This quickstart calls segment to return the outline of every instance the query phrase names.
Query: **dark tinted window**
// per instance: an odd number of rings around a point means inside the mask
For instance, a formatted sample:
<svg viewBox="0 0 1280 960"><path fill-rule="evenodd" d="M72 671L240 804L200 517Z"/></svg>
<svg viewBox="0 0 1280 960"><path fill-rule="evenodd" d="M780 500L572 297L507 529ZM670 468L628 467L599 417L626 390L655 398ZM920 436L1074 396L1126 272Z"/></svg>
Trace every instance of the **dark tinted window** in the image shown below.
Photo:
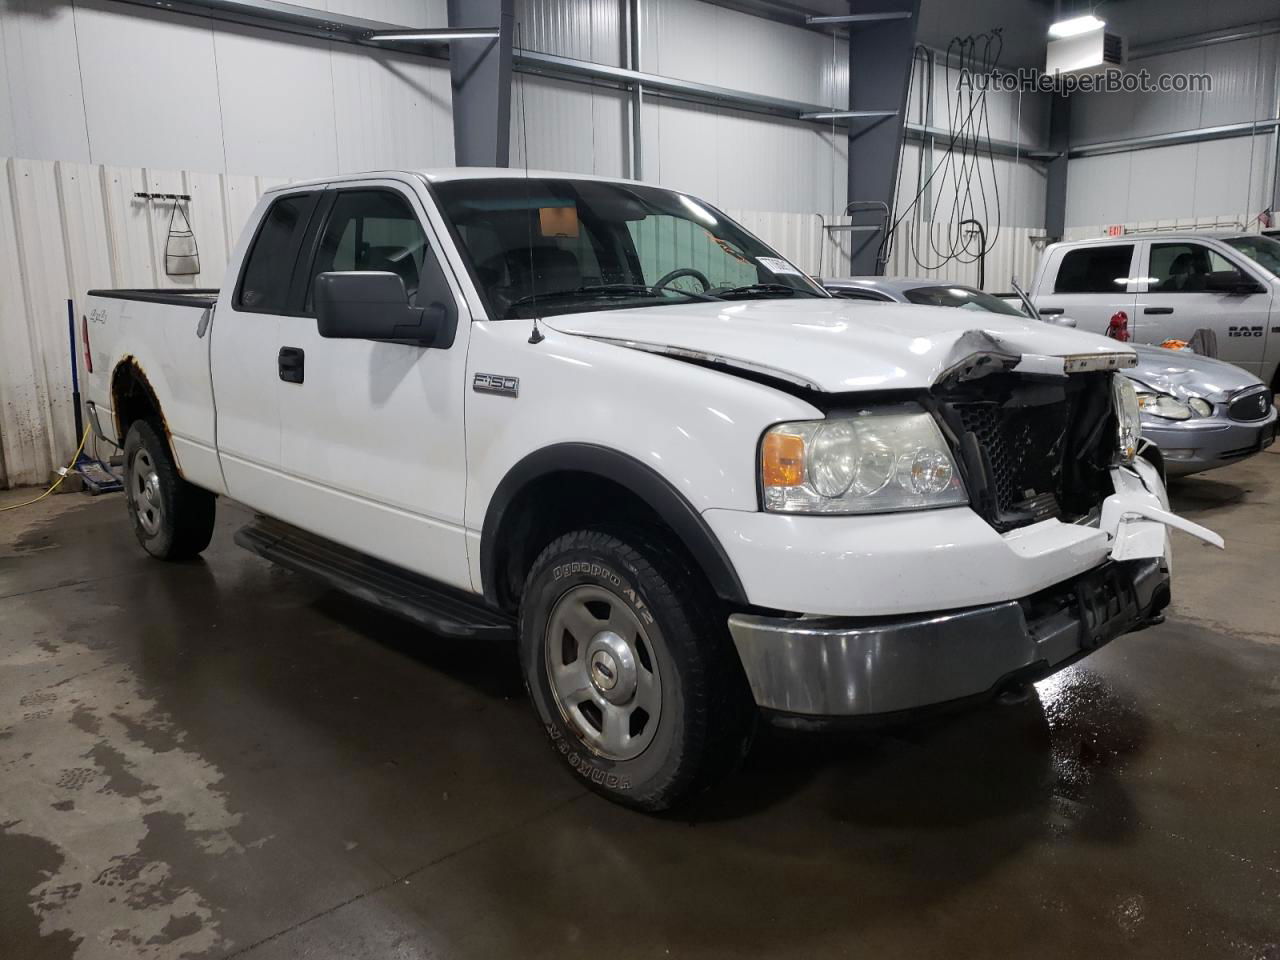
<svg viewBox="0 0 1280 960"><path fill-rule="evenodd" d="M428 250L427 239L417 216L402 195L388 190L355 190L339 193L324 229L308 281L306 302L310 306L314 276L331 271L386 271L398 274L404 282L411 303L415 303Z"/></svg>
<svg viewBox="0 0 1280 960"><path fill-rule="evenodd" d="M970 287L958 286L935 286L914 288L905 292L906 299L915 304L958 308L989 312L1026 318L1023 312L997 297Z"/></svg>
<svg viewBox="0 0 1280 960"><path fill-rule="evenodd" d="M1068 251L1062 261L1057 277L1054 293L1117 293L1125 291L1132 259L1133 244L1089 247Z"/></svg>
<svg viewBox="0 0 1280 960"><path fill-rule="evenodd" d="M236 301L237 309L260 312L283 312L301 237L313 206L314 194L298 194L281 198L270 207L247 256Z"/></svg>

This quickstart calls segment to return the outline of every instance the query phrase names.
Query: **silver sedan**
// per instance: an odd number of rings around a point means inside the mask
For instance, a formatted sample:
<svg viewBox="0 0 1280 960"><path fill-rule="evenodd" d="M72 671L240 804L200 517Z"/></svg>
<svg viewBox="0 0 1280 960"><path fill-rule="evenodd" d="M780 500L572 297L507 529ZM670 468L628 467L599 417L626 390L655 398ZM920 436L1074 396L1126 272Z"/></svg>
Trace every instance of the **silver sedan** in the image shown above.
<svg viewBox="0 0 1280 960"><path fill-rule="evenodd" d="M1137 386L1142 413L1142 438L1155 445L1167 475L1187 475L1223 466L1260 452L1276 439L1277 413L1270 390L1257 377L1231 364L1187 351L1131 343L1138 356L1138 365L1124 372ZM1006 300L965 285L920 278L865 277L821 280L825 288L835 296L853 300L910 303L993 312L1042 319ZM1057 318L1052 322L1073 325L1069 319Z"/></svg>

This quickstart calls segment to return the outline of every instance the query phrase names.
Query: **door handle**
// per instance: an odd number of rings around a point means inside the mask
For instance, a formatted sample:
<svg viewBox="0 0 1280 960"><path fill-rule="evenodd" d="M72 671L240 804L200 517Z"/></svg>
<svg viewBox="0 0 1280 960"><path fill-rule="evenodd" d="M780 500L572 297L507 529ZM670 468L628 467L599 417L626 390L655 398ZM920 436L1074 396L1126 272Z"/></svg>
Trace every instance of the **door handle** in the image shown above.
<svg viewBox="0 0 1280 960"><path fill-rule="evenodd" d="M1038 313L1043 316L1049 316L1060 315L1065 312L1064 308L1048 307L1044 308L1039 308Z"/></svg>
<svg viewBox="0 0 1280 960"><path fill-rule="evenodd" d="M1166 315L1173 314L1174 310L1172 307L1144 307L1143 313L1149 315Z"/></svg>
<svg viewBox="0 0 1280 960"><path fill-rule="evenodd" d="M305 354L301 348L289 347L281 347L278 356L278 368L279 378L284 382L304 383L304 366Z"/></svg>

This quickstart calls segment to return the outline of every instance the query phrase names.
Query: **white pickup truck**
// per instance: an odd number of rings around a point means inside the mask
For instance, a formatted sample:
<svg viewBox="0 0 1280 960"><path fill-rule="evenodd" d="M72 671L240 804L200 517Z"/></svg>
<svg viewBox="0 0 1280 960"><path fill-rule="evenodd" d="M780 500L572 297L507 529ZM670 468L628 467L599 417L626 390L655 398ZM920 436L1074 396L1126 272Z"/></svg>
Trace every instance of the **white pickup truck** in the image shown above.
<svg viewBox="0 0 1280 960"><path fill-rule="evenodd" d="M925 307L853 305L831 297L783 257L702 200L640 183L577 176L460 170L368 174L286 186L265 194L238 244L221 291L91 291L83 311L90 422L125 451L128 505L140 543L159 559L192 557L210 542L216 496L233 497L260 515L236 539L271 560L311 573L447 636L516 640L529 692L556 753L596 791L648 811L669 806L740 758L759 714L797 726L981 697L1045 676L1119 635L1156 622L1171 596L1166 524L1214 536L1170 514L1158 473L1140 457L1134 389L1111 372L1134 362L1125 344L1017 318Z"/></svg>
<svg viewBox="0 0 1280 960"><path fill-rule="evenodd" d="M1213 333L1217 357L1251 373L1280 393L1280 241L1254 233L1171 231L1061 242L1046 247L1028 293L1042 317L1049 320L1066 315L1075 321L1078 328L1140 343L1158 345L1170 339L1188 341L1200 330Z"/></svg>

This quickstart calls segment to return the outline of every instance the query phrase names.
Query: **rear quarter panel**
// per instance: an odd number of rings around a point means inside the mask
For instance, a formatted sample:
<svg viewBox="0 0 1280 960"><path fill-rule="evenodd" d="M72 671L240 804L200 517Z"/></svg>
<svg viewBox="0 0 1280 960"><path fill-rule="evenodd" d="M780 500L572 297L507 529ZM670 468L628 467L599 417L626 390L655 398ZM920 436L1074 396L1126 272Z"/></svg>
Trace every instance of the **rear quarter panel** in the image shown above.
<svg viewBox="0 0 1280 960"><path fill-rule="evenodd" d="M86 377L86 399L97 405L102 425L121 446L124 441L112 394L113 375L123 365L133 363L145 379L160 406L161 418L181 474L190 482L218 493L225 492L216 454L215 413L209 367L209 351L212 309L96 296L87 297L86 318L94 372Z"/></svg>

